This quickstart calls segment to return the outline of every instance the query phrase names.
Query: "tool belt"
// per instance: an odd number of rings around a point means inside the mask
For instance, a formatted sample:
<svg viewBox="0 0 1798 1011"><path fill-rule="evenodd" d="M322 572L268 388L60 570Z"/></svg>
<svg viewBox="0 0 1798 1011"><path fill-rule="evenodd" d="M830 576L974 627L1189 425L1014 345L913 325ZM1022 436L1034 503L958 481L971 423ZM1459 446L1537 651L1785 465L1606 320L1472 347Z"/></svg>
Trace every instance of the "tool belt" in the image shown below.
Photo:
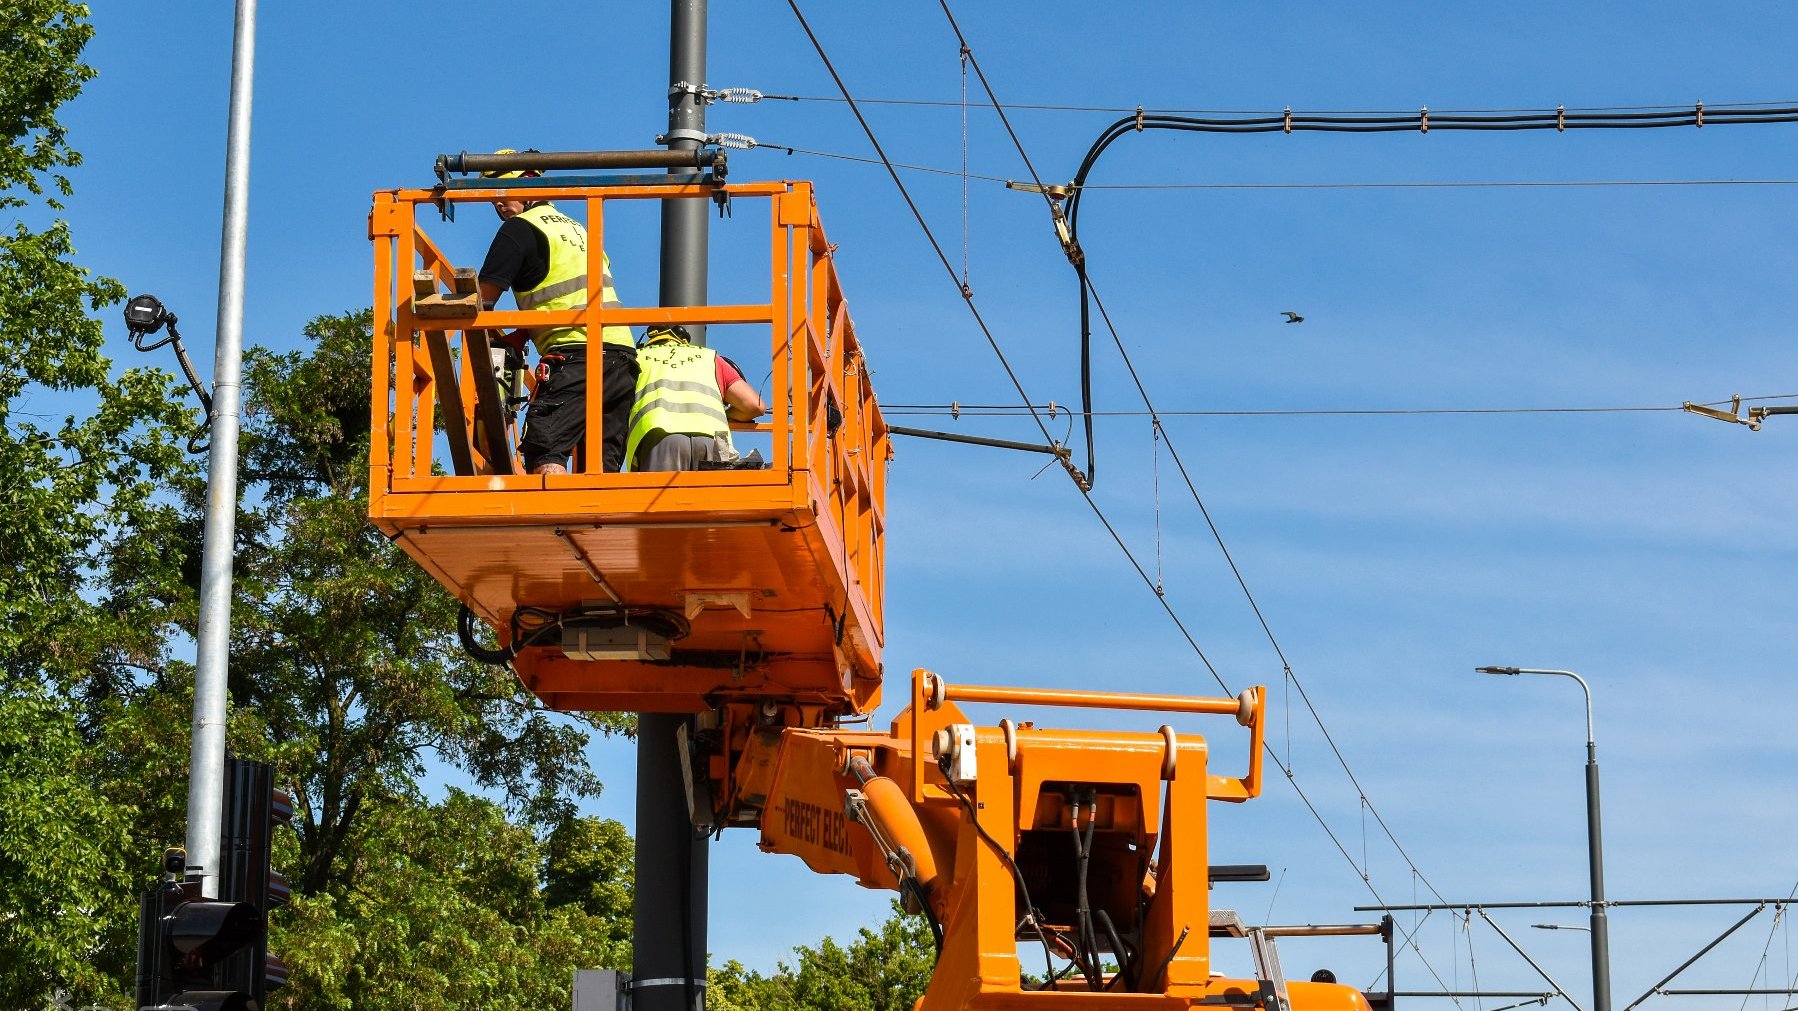
<svg viewBox="0 0 1798 1011"><path fill-rule="evenodd" d="M546 383L554 370L570 362L576 361L584 356L586 349L585 344L569 344L539 355L539 360L535 370L535 378L539 384Z"/></svg>

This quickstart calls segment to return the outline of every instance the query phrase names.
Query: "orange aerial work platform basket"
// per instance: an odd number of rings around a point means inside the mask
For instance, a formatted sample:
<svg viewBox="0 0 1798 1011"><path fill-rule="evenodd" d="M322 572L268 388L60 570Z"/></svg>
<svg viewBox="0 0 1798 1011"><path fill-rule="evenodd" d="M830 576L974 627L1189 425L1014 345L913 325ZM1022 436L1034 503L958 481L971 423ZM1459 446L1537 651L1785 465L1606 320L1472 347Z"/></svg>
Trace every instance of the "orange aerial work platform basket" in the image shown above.
<svg viewBox="0 0 1798 1011"><path fill-rule="evenodd" d="M872 710L881 690L886 472L892 449L808 182L724 183L709 176L660 176L462 179L434 188L377 191L368 228L375 252L370 511L372 521L495 631L521 681L552 709L696 713L733 700L797 704L818 720ZM732 428L765 433L771 444L766 469L601 473L597 451L564 475L528 475L515 455L514 408L492 367L493 330L551 325L640 326L660 323L765 325L772 368L771 419ZM715 200L741 215L765 202L769 225L770 282L766 303L651 308L604 307L599 292L606 207L615 201ZM590 289L586 308L560 311L480 311L473 269L455 267L421 226L419 214L499 199L554 200L587 216ZM597 445L602 421L597 394L588 402L588 444ZM592 355L588 388L599 391L602 356Z"/></svg>

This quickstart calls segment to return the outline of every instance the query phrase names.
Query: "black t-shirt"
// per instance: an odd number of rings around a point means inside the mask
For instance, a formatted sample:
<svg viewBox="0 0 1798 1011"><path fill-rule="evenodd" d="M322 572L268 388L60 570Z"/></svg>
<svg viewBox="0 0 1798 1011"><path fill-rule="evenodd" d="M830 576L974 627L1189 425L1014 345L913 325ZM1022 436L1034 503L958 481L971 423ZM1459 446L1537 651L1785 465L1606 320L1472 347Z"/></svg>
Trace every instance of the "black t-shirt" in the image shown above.
<svg viewBox="0 0 1798 1011"><path fill-rule="evenodd" d="M542 284L549 272L549 253L548 238L543 232L520 217L515 216L503 222L491 244L478 274L480 281L514 291L528 291Z"/></svg>

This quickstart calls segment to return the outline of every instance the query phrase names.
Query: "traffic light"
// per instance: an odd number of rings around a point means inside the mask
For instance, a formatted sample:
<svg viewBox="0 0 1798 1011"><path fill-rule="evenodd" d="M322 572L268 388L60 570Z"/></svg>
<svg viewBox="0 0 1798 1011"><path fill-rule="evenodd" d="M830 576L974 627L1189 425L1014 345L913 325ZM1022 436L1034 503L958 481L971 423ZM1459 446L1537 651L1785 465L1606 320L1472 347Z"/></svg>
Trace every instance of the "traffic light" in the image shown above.
<svg viewBox="0 0 1798 1011"><path fill-rule="evenodd" d="M225 813L214 896L204 896L202 878L186 875L185 854L179 850L166 851L163 881L142 896L136 1007L153 1011L261 1011L268 991L287 982L287 966L267 949L267 913L288 899L290 891L284 877L270 868L274 828L292 823L292 796L273 787L271 766L231 758L226 763L224 789Z"/></svg>

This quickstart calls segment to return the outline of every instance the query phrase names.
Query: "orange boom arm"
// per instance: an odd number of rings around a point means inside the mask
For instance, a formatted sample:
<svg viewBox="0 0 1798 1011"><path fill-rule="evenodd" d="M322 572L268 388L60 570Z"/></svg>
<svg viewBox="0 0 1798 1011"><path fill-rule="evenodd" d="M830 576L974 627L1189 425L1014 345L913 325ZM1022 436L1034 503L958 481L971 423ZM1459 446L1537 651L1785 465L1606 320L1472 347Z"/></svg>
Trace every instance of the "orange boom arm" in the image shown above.
<svg viewBox="0 0 1798 1011"><path fill-rule="evenodd" d="M1256 687L1233 700L952 686L931 673L914 672L911 705L885 733L820 728L752 731L724 736L743 740L724 782L727 823L759 825L763 850L794 854L815 871L853 875L863 886L898 890L908 911L928 913L943 940L938 966L919 1009L1053 1007L1086 990L1083 1006L1184 1008L1229 995L1241 1002L1261 993L1261 982L1211 976L1206 819L1207 801L1243 801L1259 794L1265 691ZM1164 728L1150 733L1051 730L1004 720L998 727L975 727L955 701L1230 714L1251 731L1250 769L1242 777L1210 774L1205 739ZM1293 984L1294 1005L1310 1009L1365 1008L1365 1000L1350 987ZM1029 987L1022 975L1045 951L1074 971L1045 990Z"/></svg>

